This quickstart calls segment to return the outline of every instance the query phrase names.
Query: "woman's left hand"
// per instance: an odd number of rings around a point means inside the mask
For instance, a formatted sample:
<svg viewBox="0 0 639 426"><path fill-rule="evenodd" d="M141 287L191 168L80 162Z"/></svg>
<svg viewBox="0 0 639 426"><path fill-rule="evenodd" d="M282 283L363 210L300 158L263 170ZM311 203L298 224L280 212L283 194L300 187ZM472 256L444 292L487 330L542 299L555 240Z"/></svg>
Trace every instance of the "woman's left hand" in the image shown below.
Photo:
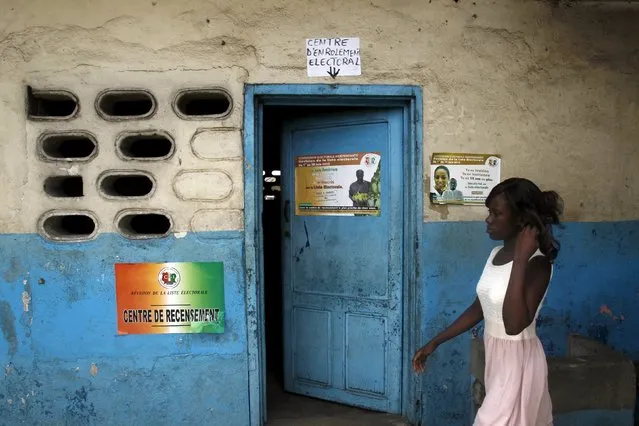
<svg viewBox="0 0 639 426"><path fill-rule="evenodd" d="M514 259L517 260L521 260L528 262L531 256L536 252L539 247L538 240L538 230L531 226L525 226L520 232L517 237L515 248Z"/></svg>

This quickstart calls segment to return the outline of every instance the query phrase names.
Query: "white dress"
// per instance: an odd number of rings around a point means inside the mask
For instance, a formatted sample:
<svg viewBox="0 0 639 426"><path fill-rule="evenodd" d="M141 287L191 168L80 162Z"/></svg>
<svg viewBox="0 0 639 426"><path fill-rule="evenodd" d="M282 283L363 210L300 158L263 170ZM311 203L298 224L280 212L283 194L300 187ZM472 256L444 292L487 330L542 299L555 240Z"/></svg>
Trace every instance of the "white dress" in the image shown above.
<svg viewBox="0 0 639 426"><path fill-rule="evenodd" d="M548 374L546 358L542 345L536 334L536 319L539 313L539 308L535 314L535 320L517 336L508 335L505 330L502 314L503 305L512 267L512 262L499 266L493 265L493 259L502 246L492 250L477 286L477 294L481 304L484 316L484 339L486 359L485 364L485 381L486 395L474 421L474 426L545 426L552 425L552 406L548 389ZM544 255L538 250L531 258ZM545 293L538 307L544 303Z"/></svg>

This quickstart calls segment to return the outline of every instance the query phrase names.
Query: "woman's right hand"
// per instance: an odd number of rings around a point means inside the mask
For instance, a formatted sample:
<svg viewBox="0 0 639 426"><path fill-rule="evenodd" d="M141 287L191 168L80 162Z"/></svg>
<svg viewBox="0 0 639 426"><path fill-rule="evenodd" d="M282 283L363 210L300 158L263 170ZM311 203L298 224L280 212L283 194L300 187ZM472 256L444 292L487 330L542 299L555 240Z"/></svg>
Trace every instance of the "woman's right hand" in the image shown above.
<svg viewBox="0 0 639 426"><path fill-rule="evenodd" d="M429 356L436 350L437 346L431 341L421 348L416 352L413 358L413 365L414 371L418 374L425 372L425 364L428 356Z"/></svg>

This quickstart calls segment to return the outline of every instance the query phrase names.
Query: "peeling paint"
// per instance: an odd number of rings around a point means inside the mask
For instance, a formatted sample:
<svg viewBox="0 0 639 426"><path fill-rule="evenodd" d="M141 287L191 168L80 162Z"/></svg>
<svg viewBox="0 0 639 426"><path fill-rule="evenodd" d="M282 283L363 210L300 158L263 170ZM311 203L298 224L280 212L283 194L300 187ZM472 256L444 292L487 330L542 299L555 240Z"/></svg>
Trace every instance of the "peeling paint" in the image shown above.
<svg viewBox="0 0 639 426"><path fill-rule="evenodd" d="M600 308L599 313L600 311L600 314L608 316L612 318L613 320L618 321L625 321L625 317L622 313L618 316L614 315L612 311L608 306L604 304Z"/></svg>
<svg viewBox="0 0 639 426"><path fill-rule="evenodd" d="M24 291L22 294L23 311L25 312L29 312L29 305L31 301L31 297L27 291Z"/></svg>
<svg viewBox="0 0 639 426"><path fill-rule="evenodd" d="M69 402L66 410L69 417L75 420L79 420L84 424L89 424L91 418L96 416L94 405L88 398L89 394L87 389L83 386L71 394L66 395Z"/></svg>
<svg viewBox="0 0 639 426"><path fill-rule="evenodd" d="M175 231L174 236L177 239L181 239L186 237L187 236L187 232L176 232Z"/></svg>
<svg viewBox="0 0 639 426"><path fill-rule="evenodd" d="M67 171L65 172L69 175L79 175L80 173L80 169L78 165L72 165L71 167L65 168L60 168L61 171Z"/></svg>
<svg viewBox="0 0 639 426"><path fill-rule="evenodd" d="M90 369L90 373L93 377L97 376L98 372L98 368L96 364L94 363L92 363Z"/></svg>
<svg viewBox="0 0 639 426"><path fill-rule="evenodd" d="M608 306L604 304L604 305L601 306L599 312L601 313L599 314L607 315L612 317L613 315L612 311L611 310Z"/></svg>

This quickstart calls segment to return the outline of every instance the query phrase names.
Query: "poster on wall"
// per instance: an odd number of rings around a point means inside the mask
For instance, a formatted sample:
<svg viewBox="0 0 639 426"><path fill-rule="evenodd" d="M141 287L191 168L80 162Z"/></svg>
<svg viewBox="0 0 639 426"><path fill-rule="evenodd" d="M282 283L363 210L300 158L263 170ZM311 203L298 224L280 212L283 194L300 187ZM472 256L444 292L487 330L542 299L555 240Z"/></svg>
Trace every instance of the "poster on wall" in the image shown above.
<svg viewBox="0 0 639 426"><path fill-rule="evenodd" d="M295 158L295 214L299 216L323 215L328 216L379 216L381 209L381 156L379 152L357 153L327 154L300 156Z"/></svg>
<svg viewBox="0 0 639 426"><path fill-rule="evenodd" d="M360 43L360 39L355 37L343 37L341 38L314 38L306 40L306 51L307 73L308 77L325 77L329 76L335 78L338 76L357 76L361 75Z"/></svg>
<svg viewBox="0 0 639 426"><path fill-rule="evenodd" d="M190 262L188 263L123 263L115 264L115 275L118 334L159 334L182 333L223 333L225 322L224 295L224 277L223 262Z"/></svg>
<svg viewBox="0 0 639 426"><path fill-rule="evenodd" d="M490 192L500 181L501 159L500 155L490 154L443 153L434 153L431 162L431 183L430 187L431 201L436 204L484 205L486 199Z"/></svg>

